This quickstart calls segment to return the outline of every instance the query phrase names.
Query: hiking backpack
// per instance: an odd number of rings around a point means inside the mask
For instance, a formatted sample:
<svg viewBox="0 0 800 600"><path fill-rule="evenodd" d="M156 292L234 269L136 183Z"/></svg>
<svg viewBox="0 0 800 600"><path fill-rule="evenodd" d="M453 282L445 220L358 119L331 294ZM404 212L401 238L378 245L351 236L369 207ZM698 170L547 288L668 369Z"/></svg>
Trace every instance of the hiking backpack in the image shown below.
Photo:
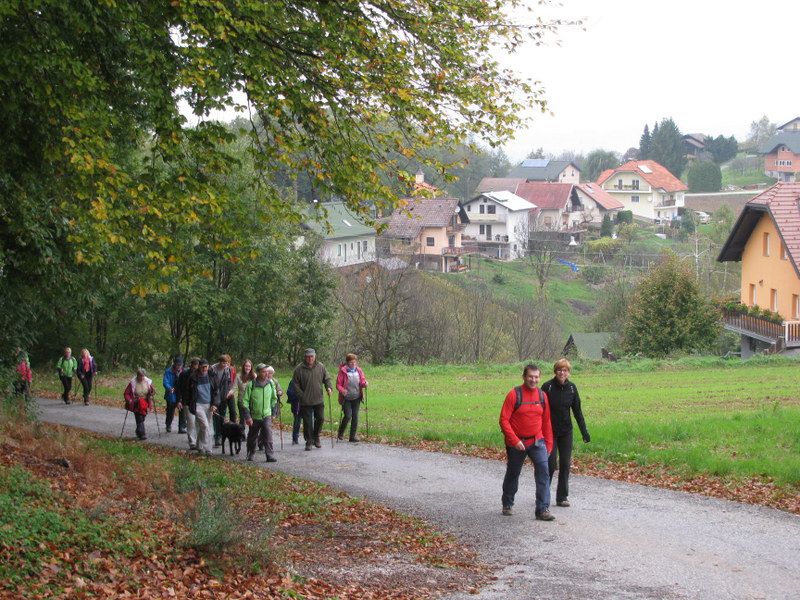
<svg viewBox="0 0 800 600"><path fill-rule="evenodd" d="M541 405L544 411L545 403L542 389L536 388L538 392L538 401L532 402L523 402L523 395L522 386L516 386L514 389L516 395L516 399L513 411L512 412L516 411L522 404L531 405Z"/></svg>

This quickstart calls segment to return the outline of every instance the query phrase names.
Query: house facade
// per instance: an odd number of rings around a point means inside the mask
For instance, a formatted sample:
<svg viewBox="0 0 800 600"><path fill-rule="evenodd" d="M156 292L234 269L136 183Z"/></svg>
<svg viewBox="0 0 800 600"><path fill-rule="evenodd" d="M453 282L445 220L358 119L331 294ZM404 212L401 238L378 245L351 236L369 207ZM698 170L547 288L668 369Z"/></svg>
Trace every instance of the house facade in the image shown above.
<svg viewBox="0 0 800 600"><path fill-rule="evenodd" d="M464 230L462 240L464 244L474 245L477 252L501 259L512 260L524 256L530 229L531 213L536 209L535 205L509 191L502 190L482 193L462 205L470 220Z"/></svg>
<svg viewBox="0 0 800 600"><path fill-rule="evenodd" d="M762 145L758 152L764 156L764 171L766 175L783 182L795 182L800 181L800 136L800 116L778 127L775 135Z"/></svg>
<svg viewBox="0 0 800 600"><path fill-rule="evenodd" d="M447 272L462 270L464 266L461 257L468 252L462 245L462 233L470 220L457 198L439 197L418 197L404 200L386 221L387 227L378 239L379 253L382 257L398 257L419 268Z"/></svg>
<svg viewBox="0 0 800 600"><path fill-rule="evenodd" d="M322 239L322 243L318 251L318 257L335 268L347 267L367 263L375 260L376 252L376 230L366 224L349 210L343 202L336 201L320 204L317 210L319 218L310 218L303 226L317 233Z"/></svg>
<svg viewBox="0 0 800 600"><path fill-rule="evenodd" d="M605 214L609 214L613 221L617 213L624 208L624 205L601 187L595 183L589 182L575 186L575 190L582 206L584 207L584 214L587 225L599 227L602 223Z"/></svg>
<svg viewBox="0 0 800 600"><path fill-rule="evenodd" d="M532 181L558 183L564 183L579 184L581 170L574 163L570 161L543 159L526 159L512 169L507 178L522 179L526 181Z"/></svg>
<svg viewBox="0 0 800 600"><path fill-rule="evenodd" d="M604 171L595 183L624 205L623 210L631 210L634 217L651 222L658 222L678 219L679 211L684 205L684 196L688 188L682 181L671 174L666 168L652 160L637 161L628 162L616 168Z"/></svg>
<svg viewBox="0 0 800 600"><path fill-rule="evenodd" d="M739 309L725 311L725 328L741 335L743 359L761 351L779 351L800 352L800 183L778 183L749 201L740 214L718 257L718 261L742 261L742 273L740 303L749 307L756 307L780 314L779 319L767 319Z"/></svg>

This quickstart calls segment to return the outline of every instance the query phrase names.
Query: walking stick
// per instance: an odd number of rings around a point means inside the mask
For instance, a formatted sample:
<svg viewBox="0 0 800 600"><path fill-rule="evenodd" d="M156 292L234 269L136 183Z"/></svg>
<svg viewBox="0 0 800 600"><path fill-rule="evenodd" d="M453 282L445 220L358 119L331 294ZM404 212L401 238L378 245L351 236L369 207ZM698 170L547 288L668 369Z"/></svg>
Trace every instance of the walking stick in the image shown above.
<svg viewBox="0 0 800 600"><path fill-rule="evenodd" d="M366 423L366 437L369 438L369 426L368 409L367 394L367 390L368 389L364 388L364 403Z"/></svg>
<svg viewBox="0 0 800 600"><path fill-rule="evenodd" d="M125 418L124 420L122 429L119 436L121 439L124 432L125 425L127 420L127 417L129 412L126 408L125 414Z"/></svg>
<svg viewBox="0 0 800 600"><path fill-rule="evenodd" d="M281 405L280 400L277 407L278 409L279 428L280 442L280 448L282 452L284 447L283 438L282 415Z"/></svg>
<svg viewBox="0 0 800 600"><path fill-rule="evenodd" d="M329 419L331 435L331 446L333 449L335 443L333 431L332 413L331 402L331 395L330 391L327 391L328 399L329 415Z"/></svg>
<svg viewBox="0 0 800 600"><path fill-rule="evenodd" d="M156 408L156 403L154 399L153 402L153 411L154 417L156 421L158 433L158 434L159 439L161 434L160 429L160 425L158 421L157 413Z"/></svg>

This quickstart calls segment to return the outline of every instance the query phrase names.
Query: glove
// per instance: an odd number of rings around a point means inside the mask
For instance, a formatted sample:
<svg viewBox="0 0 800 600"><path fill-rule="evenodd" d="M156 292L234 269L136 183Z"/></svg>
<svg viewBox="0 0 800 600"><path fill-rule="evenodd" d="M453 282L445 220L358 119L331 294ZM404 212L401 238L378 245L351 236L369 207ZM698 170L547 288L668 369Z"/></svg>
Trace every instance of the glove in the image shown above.
<svg viewBox="0 0 800 600"><path fill-rule="evenodd" d="M590 441L590 436L587 432L584 436L583 434L583 440L585 443L589 443Z"/></svg>

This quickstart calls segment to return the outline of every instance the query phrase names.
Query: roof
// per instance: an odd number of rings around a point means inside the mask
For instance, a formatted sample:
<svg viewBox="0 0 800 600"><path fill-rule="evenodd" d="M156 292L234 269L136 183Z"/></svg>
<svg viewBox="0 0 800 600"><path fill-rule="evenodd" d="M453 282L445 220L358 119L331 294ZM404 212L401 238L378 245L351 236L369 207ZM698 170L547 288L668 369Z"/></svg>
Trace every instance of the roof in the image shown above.
<svg viewBox="0 0 800 600"><path fill-rule="evenodd" d="M733 211L735 217L739 215L747 202L759 194L759 190L744 190L742 191L706 193L687 193L684 197L685 208L710 213L714 213L723 205L728 205Z"/></svg>
<svg viewBox="0 0 800 600"><path fill-rule="evenodd" d="M611 332L598 332L594 333L572 333L569 338L564 348L564 354L568 353L570 346L574 344L576 352L579 357L595 360L600 360L603 358L602 351L603 347L607 349L613 336Z"/></svg>
<svg viewBox="0 0 800 600"><path fill-rule="evenodd" d="M589 182L580 184L576 187L591 198L605 210L615 210L624 208L624 204L615 198L596 183Z"/></svg>
<svg viewBox="0 0 800 600"><path fill-rule="evenodd" d="M707 141L709 136L705 134L699 133L691 133L683 135L683 140L698 146L699 147L704 147Z"/></svg>
<svg viewBox="0 0 800 600"><path fill-rule="evenodd" d="M476 194L480 194L489 191L497 191L504 190L516 193L517 186L526 180L523 178L498 178L484 177L478 185L475 191Z"/></svg>
<svg viewBox="0 0 800 600"><path fill-rule="evenodd" d="M764 154L770 154L779 146L786 145L794 154L800 154L800 131L785 131L783 132L778 132L767 141L762 144L759 149L759 153Z"/></svg>
<svg viewBox="0 0 800 600"><path fill-rule="evenodd" d="M460 207L458 198L447 197L421 198L404 199L405 204L394 211L388 220L388 225L383 235L389 238L407 238L414 239L418 237L422 229L428 227L448 227L455 213L459 213L462 223L470 222L465 211Z"/></svg>
<svg viewBox="0 0 800 600"><path fill-rule="evenodd" d="M576 171L580 172L580 168L571 161L542 159L526 159L512 169L508 176L510 178L521 178L530 181L558 181L560 175L564 169L571 165Z"/></svg>
<svg viewBox="0 0 800 600"><path fill-rule="evenodd" d="M536 205L509 191L503 190L498 191L493 191L485 192L476 196L473 200L483 197L487 198L501 205L510 211L531 210L537 208Z"/></svg>
<svg viewBox="0 0 800 600"><path fill-rule="evenodd" d="M782 130L788 126L795 123L795 122L800 121L800 117L795 117L789 121L777 127L776 130L778 131Z"/></svg>
<svg viewBox="0 0 800 600"><path fill-rule="evenodd" d="M570 199L573 184L569 183L533 182L523 182L518 185L516 192L518 196L526 200L542 210L564 209Z"/></svg>
<svg viewBox="0 0 800 600"><path fill-rule="evenodd" d="M616 173L625 172L633 172L640 177L649 183L652 187L662 189L667 192L688 191L688 187L679 179L672 174L663 166L652 160L634 160L623 164L613 169L609 169L603 172L597 180L597 184L601 185L608 179Z"/></svg>
<svg viewBox="0 0 800 600"><path fill-rule="evenodd" d="M311 217L307 221L305 225L318 233L327 240L369 235L375 235L377 230L366 225L340 201L321 203L317 209L322 222L313 218L313 208L309 212ZM323 209L328 213L324 217ZM326 225L330 226L330 231Z"/></svg>
<svg viewBox="0 0 800 600"><path fill-rule="evenodd" d="M744 208L721 250L717 261L739 261L752 232L765 213L770 215L786 248L796 273L800 278L800 183L780 182L769 188L745 204Z"/></svg>

